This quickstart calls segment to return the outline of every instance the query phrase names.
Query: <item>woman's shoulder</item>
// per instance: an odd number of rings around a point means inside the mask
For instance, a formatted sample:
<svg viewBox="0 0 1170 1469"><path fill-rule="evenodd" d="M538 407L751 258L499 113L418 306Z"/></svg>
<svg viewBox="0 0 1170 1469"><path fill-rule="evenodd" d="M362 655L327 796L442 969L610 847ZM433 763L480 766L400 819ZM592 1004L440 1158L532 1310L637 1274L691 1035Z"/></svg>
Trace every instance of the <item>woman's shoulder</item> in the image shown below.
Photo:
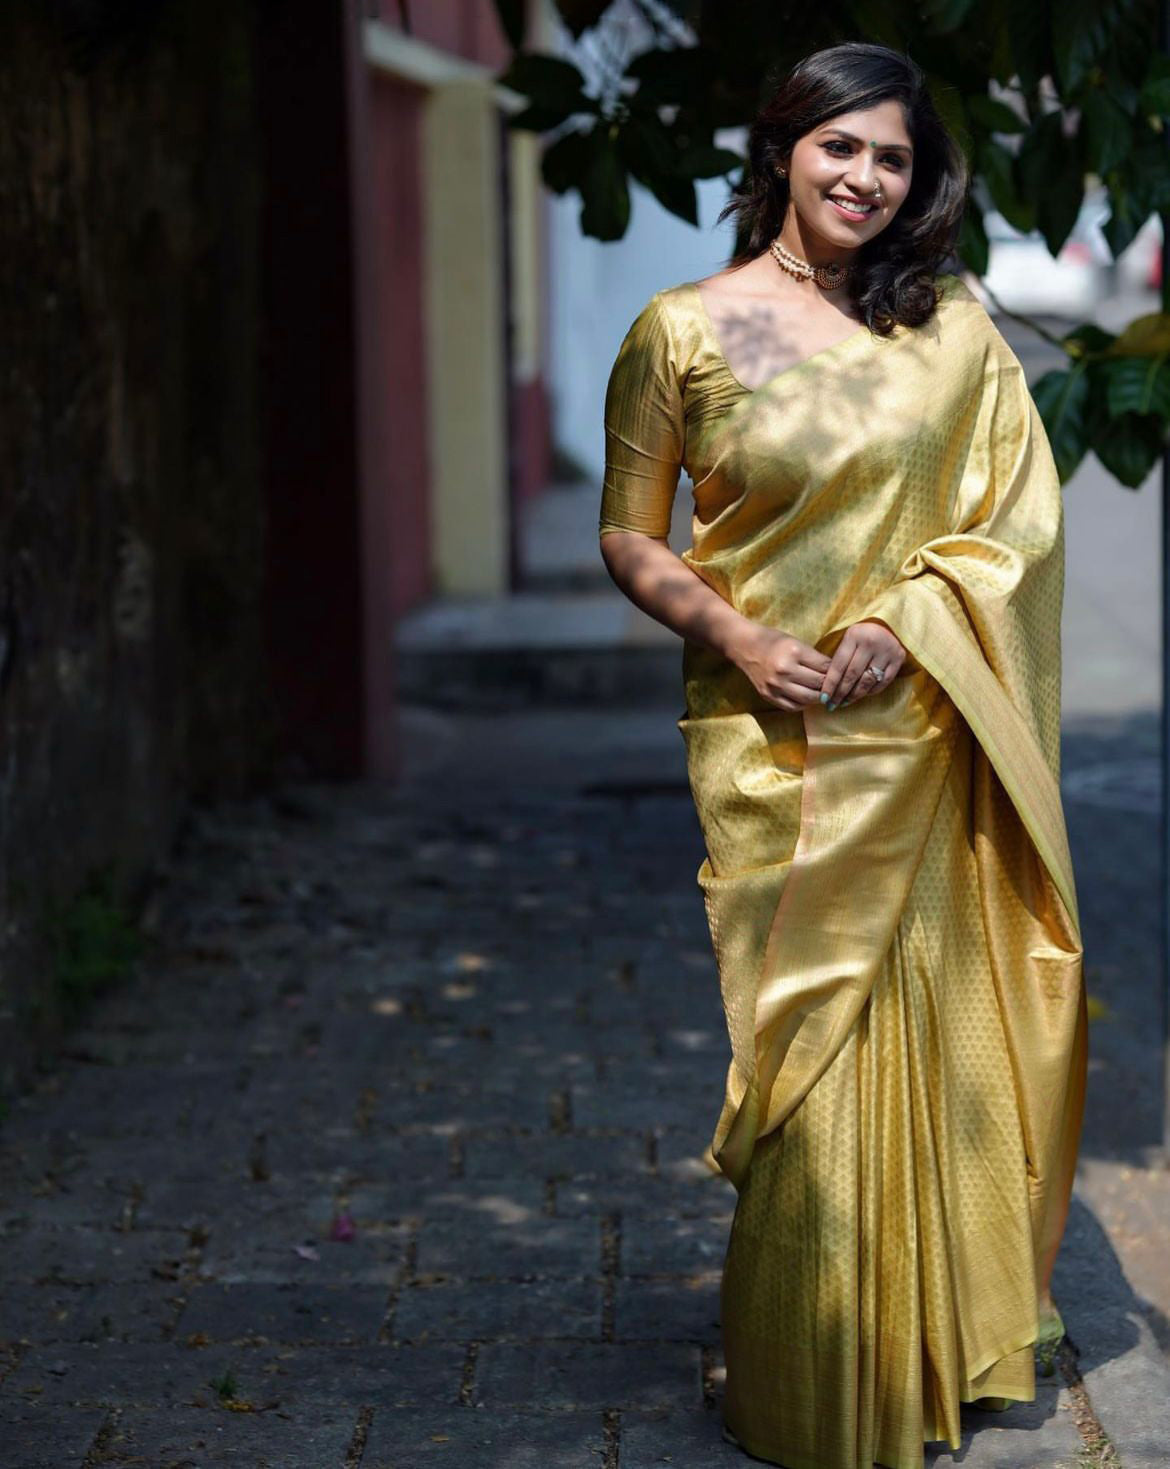
<svg viewBox="0 0 1170 1469"><path fill-rule="evenodd" d="M970 303L980 305L978 297L973 293L962 274L950 272L942 272L934 275L933 282L939 303Z"/></svg>
<svg viewBox="0 0 1170 1469"><path fill-rule="evenodd" d="M694 281L683 281L661 287L646 299L629 322L626 332L626 343L631 347L638 346L669 359L680 372L693 362L697 350L703 343L701 302Z"/></svg>
<svg viewBox="0 0 1170 1469"><path fill-rule="evenodd" d="M934 277L938 300L936 314L948 329L945 337L953 344L963 343L971 350L978 350L998 367L1008 366L1019 368L1019 362L1000 330L978 290L961 274L941 274Z"/></svg>

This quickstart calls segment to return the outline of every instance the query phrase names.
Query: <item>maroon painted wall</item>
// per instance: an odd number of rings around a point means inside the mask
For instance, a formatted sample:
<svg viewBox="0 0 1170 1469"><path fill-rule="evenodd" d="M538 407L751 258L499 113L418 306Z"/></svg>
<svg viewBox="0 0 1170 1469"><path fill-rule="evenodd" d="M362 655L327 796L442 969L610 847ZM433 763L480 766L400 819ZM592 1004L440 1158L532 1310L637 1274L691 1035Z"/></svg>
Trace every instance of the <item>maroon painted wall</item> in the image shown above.
<svg viewBox="0 0 1170 1469"><path fill-rule="evenodd" d="M362 766L361 606L358 577L358 468L355 450L355 345L351 305L353 285L342 29L337 8L307 0L287 0L280 6L260 7L259 112L264 128L262 240L263 302L262 384L268 533L266 566L268 647L282 714L282 753L290 764L333 776L357 774Z"/></svg>
<svg viewBox="0 0 1170 1469"><path fill-rule="evenodd" d="M426 90L375 71L370 78L371 211L377 269L380 277L378 355L374 371L375 411L383 416L386 430L384 462L376 468L378 490L393 506L392 538L384 549L393 613L398 615L432 595L432 550L430 521L431 469L428 450L428 408L424 297L424 235L421 132Z"/></svg>
<svg viewBox="0 0 1170 1469"><path fill-rule="evenodd" d="M512 54L499 24L493 0L408 0L409 35L468 60L473 60L501 71ZM392 28L403 30L399 0L381 0L376 9L378 18ZM376 8L370 8L367 13L374 14Z"/></svg>

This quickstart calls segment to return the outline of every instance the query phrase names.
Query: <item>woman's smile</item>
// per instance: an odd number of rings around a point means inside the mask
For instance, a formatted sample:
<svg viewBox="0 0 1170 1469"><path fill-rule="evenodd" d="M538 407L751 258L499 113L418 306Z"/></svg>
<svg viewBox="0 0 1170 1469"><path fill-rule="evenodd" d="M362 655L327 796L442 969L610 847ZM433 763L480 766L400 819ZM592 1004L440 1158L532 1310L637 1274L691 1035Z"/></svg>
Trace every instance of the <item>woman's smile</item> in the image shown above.
<svg viewBox="0 0 1170 1469"><path fill-rule="evenodd" d="M828 195L828 201L839 215L852 221L861 221L866 219L877 210L877 204L865 203L848 199L848 196Z"/></svg>

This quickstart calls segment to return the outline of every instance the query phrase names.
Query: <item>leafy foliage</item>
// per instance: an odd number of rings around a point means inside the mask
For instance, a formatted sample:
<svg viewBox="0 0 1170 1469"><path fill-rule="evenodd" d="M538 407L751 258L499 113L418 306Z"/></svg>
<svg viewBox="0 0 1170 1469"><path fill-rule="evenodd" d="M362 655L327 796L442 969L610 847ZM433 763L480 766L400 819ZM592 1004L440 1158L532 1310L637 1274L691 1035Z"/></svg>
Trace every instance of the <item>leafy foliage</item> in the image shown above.
<svg viewBox="0 0 1170 1469"><path fill-rule="evenodd" d="M528 98L530 106L510 119L511 126L552 133L542 163L544 181L554 192L580 195L582 232L603 241L621 238L629 225L631 178L679 218L697 224L696 179L739 176L747 161L714 141L718 129L746 124L755 115L772 73L815 49L861 36L906 50L925 71L937 106L968 156L975 182L958 246L963 263L978 275L986 272L989 250L983 212L993 206L1017 231L1039 230L1054 258L1065 245L1078 219L1088 177L1106 186L1111 211L1103 232L1116 258L1153 213L1170 222L1170 58L1158 43L1158 0L867 0L839 0L835 6L808 7L791 0L737 0L735 6L692 0L637 0L656 38L651 48L629 57L611 44L590 49L596 75L589 81L572 62L523 49L523 8L511 0L495 0L515 55L501 80ZM1116 337L1082 326L1063 339L1070 367L1043 377L1034 390L1062 477L1067 478L1090 450L1128 487L1140 484L1163 451L1170 423L1170 316L1164 312L1136 323ZM575 43L602 25L611 0L556 0L557 9ZM1170 282L1163 282L1164 306L1170 311Z"/></svg>

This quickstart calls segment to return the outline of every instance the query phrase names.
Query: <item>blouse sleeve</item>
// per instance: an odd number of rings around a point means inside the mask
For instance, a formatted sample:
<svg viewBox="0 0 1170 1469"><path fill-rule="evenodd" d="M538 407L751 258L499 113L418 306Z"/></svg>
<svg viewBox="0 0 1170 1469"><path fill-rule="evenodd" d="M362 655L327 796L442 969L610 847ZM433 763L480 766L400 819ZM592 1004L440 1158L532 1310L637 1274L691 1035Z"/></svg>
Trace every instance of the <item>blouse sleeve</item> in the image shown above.
<svg viewBox="0 0 1170 1469"><path fill-rule="evenodd" d="M633 531L664 539L670 531L672 507L684 456L685 424L677 355L659 292L655 294L634 320L621 345L610 373L605 402L606 458L598 536L614 531Z"/></svg>

